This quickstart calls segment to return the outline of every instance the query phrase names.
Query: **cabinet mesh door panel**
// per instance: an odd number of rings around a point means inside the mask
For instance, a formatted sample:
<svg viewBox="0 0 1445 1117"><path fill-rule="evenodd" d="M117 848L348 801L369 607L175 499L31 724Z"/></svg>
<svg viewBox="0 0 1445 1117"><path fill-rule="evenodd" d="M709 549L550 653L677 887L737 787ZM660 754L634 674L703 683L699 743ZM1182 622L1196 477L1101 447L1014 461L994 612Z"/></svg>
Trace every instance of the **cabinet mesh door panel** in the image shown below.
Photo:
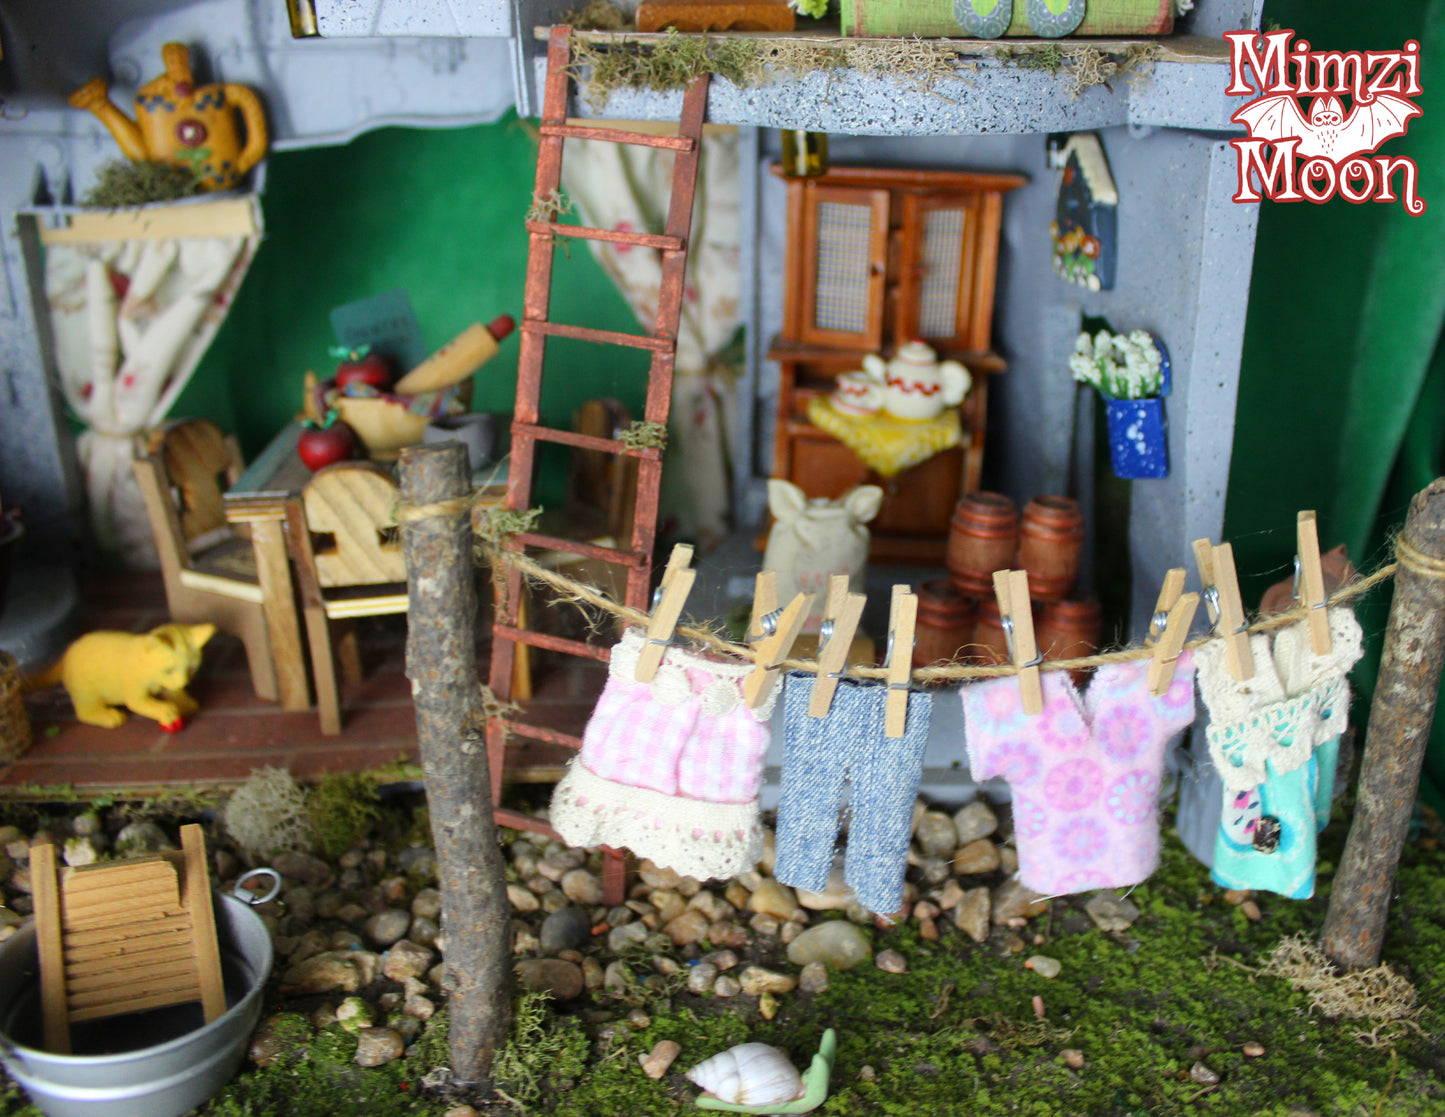
<svg viewBox="0 0 1445 1117"><path fill-rule="evenodd" d="M952 337L958 333L958 304L960 288L963 238L965 223L965 210L961 209L930 209L925 216L922 247L924 271L920 281L919 331L924 338Z"/></svg>
<svg viewBox="0 0 1445 1117"><path fill-rule="evenodd" d="M868 206L821 201L817 209L817 263L815 327L824 330L861 333L868 329L870 261L869 249L872 232L872 209Z"/></svg>

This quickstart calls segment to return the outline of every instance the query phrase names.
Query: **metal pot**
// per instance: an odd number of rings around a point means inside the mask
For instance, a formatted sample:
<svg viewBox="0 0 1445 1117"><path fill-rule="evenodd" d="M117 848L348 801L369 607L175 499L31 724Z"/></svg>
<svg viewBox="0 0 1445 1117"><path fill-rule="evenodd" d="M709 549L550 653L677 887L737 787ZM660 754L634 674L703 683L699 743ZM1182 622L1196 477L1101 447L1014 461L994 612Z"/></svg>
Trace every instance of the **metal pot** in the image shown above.
<svg viewBox="0 0 1445 1117"><path fill-rule="evenodd" d="M72 1027L72 1044L81 1054L61 1055L38 1049L41 1032L38 956L33 922L0 946L0 1061L47 1117L178 1117L204 1103L232 1078L241 1063L261 1009L261 995L273 962L271 937L264 923L241 899L213 892L215 919L229 1009L221 1017L205 1025L198 1003L111 1018ZM261 869L245 875L268 874L275 879L271 893L251 901L259 904L274 897L281 885L273 870Z"/></svg>

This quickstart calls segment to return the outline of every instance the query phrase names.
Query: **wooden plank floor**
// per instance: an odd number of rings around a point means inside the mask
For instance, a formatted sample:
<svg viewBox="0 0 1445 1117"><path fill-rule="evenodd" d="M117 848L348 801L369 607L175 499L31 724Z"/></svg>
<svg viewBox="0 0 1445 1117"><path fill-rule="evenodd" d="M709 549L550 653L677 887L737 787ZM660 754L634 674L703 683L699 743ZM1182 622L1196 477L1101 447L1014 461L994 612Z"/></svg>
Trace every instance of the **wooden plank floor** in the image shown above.
<svg viewBox="0 0 1445 1117"><path fill-rule="evenodd" d="M48 798L56 787L68 786L81 794L162 794L235 785L260 766L282 766L304 781L329 773L374 769L397 761L418 762L413 704L405 674L405 616L365 618L359 626L364 675L360 685L342 688L343 730L339 736L323 736L315 710L286 712L254 695L240 642L218 635L205 648L203 666L189 689L202 708L179 733L166 734L151 720L134 715L116 730L78 724L63 686L26 697L35 742L22 758L0 770L0 797ZM85 628L143 632L168 620L159 574L111 574L84 589ZM537 671L536 718L579 733L601 688L605 667L581 665L573 669ZM556 777L566 757L556 751L518 749L516 778L537 781ZM486 647L479 647L480 678L486 678ZM490 616L478 627L483 643L489 636Z"/></svg>

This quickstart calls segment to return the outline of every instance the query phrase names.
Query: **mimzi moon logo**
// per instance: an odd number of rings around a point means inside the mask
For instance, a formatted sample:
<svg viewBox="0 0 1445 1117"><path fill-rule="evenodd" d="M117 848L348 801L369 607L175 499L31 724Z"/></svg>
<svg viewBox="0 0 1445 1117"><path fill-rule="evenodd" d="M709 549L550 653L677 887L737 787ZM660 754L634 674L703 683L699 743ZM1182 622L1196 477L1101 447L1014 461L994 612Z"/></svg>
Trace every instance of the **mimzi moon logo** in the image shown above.
<svg viewBox="0 0 1445 1117"><path fill-rule="evenodd" d="M1254 98L1230 117L1247 129L1249 138L1230 140L1238 155L1238 186L1233 201L1326 202L1337 195L1352 203L1399 201L1411 215L1423 214L1427 204L1417 196L1417 167L1412 158L1373 154L1384 142L1406 133L1410 119L1423 113L1412 99L1421 95L1418 42L1411 40L1400 51L1312 51L1307 40L1294 41L1292 29L1268 32L1236 31L1223 34L1230 46L1231 82L1225 93Z"/></svg>

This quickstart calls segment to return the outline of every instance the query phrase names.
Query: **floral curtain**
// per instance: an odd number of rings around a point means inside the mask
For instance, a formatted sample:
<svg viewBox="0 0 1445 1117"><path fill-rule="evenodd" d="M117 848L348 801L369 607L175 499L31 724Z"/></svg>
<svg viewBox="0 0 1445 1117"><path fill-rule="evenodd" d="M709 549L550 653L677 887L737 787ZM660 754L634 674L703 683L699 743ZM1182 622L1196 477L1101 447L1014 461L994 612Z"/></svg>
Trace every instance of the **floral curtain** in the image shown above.
<svg viewBox="0 0 1445 1117"><path fill-rule="evenodd" d="M261 240L258 208L250 235L101 240L46 245L45 280L60 385L68 406L88 428L79 437L78 450L85 477L92 528L102 548L116 553L127 565L153 567L156 563L152 530L131 469L133 437L160 422L190 377L220 325Z"/></svg>
<svg viewBox="0 0 1445 1117"><path fill-rule="evenodd" d="M729 532L729 429L733 424L737 370L721 359L739 324L739 173L737 132L709 130L703 140L680 325L663 492L663 517L705 549L720 543ZM661 149L569 139L563 165L563 186L586 226L653 233L663 232L672 188L673 153ZM588 244L645 328L653 328L661 278L661 254L652 249L593 241Z"/></svg>

